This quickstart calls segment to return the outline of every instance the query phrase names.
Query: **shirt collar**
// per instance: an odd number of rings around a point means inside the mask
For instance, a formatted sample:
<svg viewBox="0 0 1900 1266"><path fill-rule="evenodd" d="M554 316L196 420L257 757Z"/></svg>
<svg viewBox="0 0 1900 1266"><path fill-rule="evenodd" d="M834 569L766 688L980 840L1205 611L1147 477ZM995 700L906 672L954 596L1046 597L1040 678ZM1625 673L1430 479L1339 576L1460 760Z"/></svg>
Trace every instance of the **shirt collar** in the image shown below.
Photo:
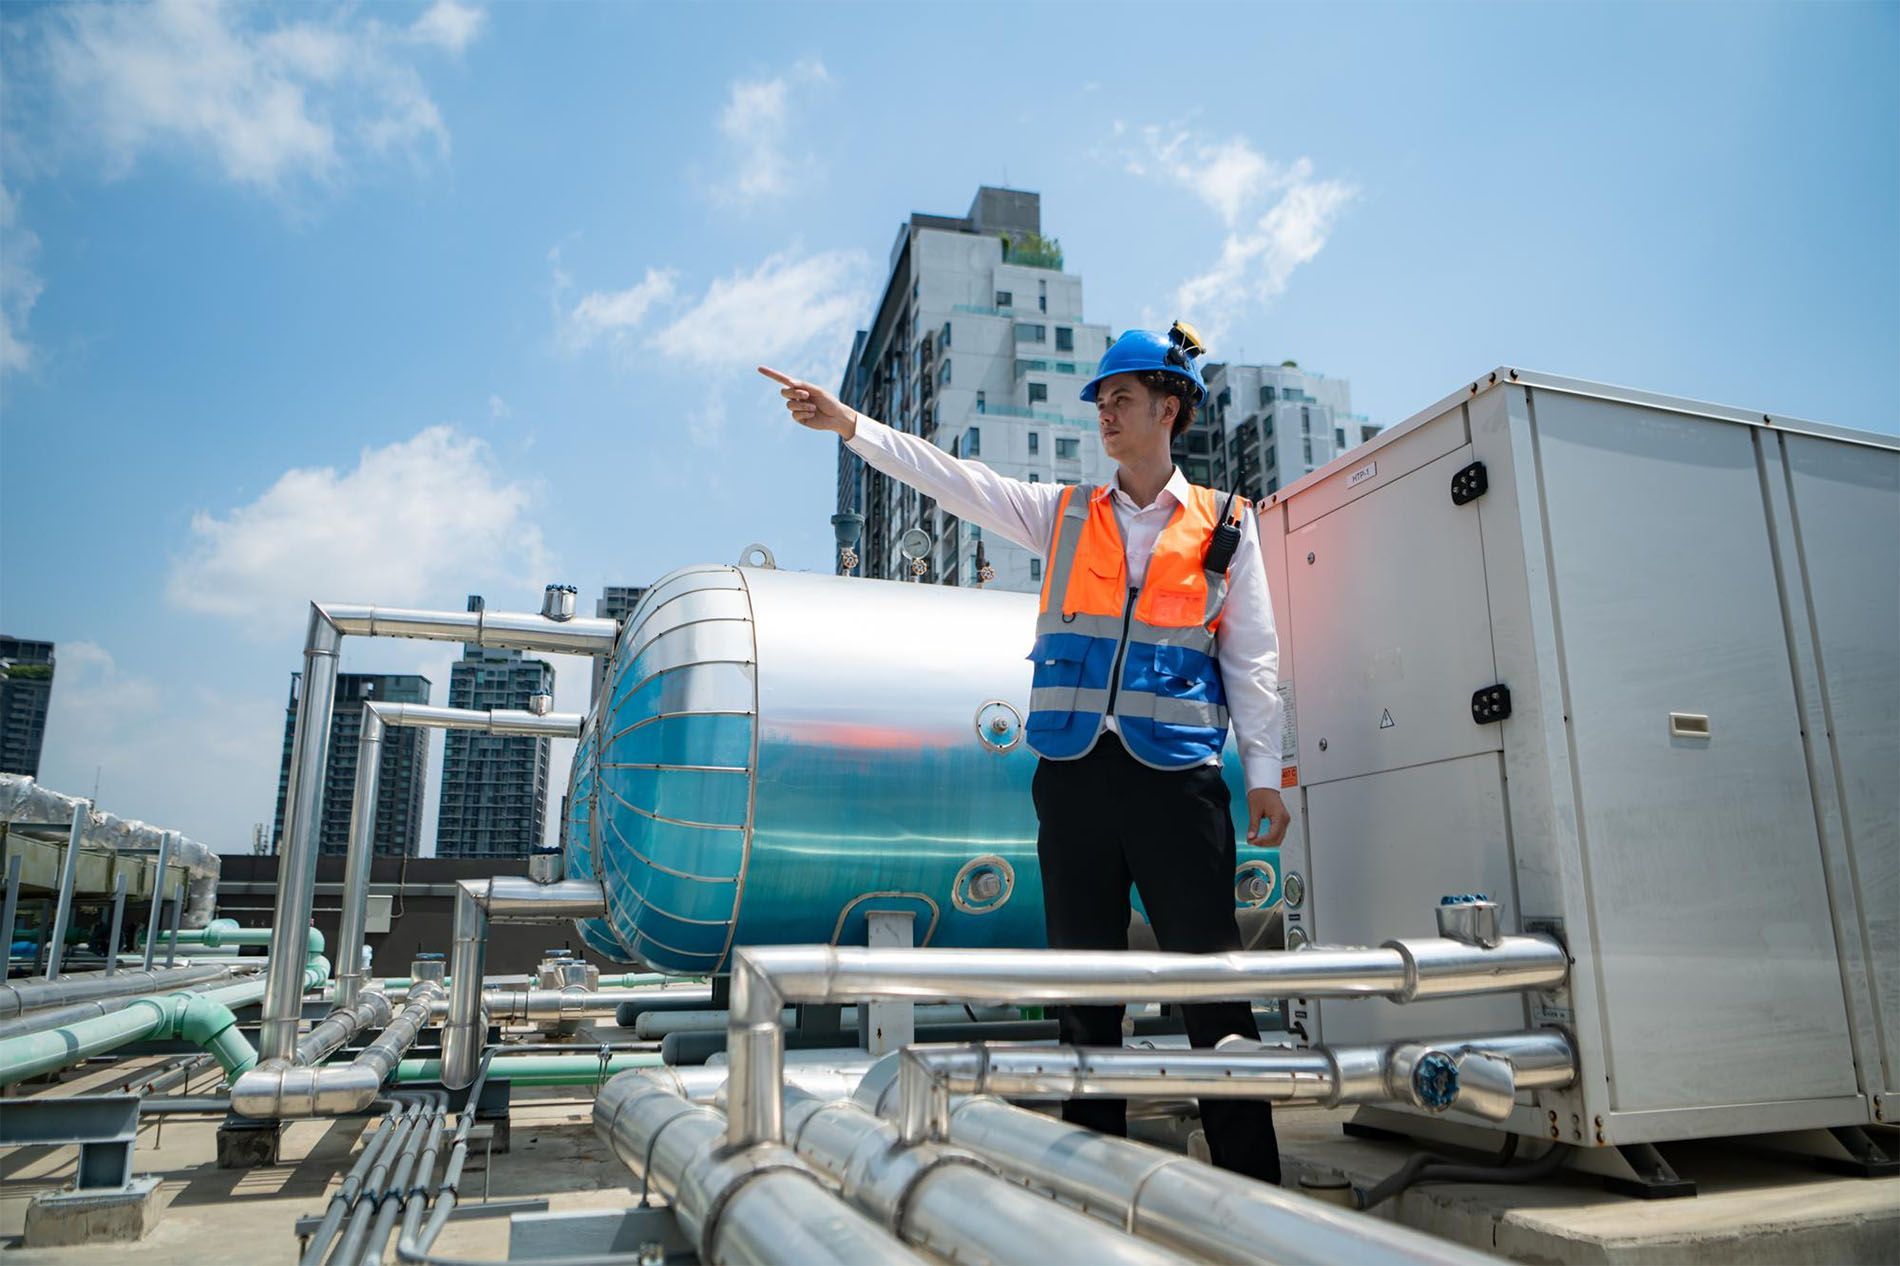
<svg viewBox="0 0 1900 1266"><path fill-rule="evenodd" d="M1191 486L1177 465L1173 469L1169 479L1157 499L1157 504L1164 498L1172 498L1175 504L1184 505L1189 497ZM1094 495L1095 500L1104 499L1118 493L1132 505L1133 499L1121 489L1119 468L1112 474L1110 482L1097 488ZM1137 510L1145 508L1137 506Z"/></svg>

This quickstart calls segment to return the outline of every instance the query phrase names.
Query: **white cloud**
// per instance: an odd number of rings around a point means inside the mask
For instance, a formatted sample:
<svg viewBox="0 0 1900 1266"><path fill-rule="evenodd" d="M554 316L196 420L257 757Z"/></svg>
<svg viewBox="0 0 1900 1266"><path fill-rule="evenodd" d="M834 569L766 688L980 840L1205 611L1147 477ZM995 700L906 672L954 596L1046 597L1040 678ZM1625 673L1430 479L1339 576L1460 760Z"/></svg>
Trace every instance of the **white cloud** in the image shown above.
<svg viewBox="0 0 1900 1266"><path fill-rule="evenodd" d="M450 134L409 57L417 44L459 52L481 30L482 13L442 0L407 29L392 28L353 7L287 12L319 16L267 25L272 11L189 0L161 0L147 5L88 4L51 7L37 30L35 68L45 74L70 139L102 153L111 172L123 174L150 152L172 148L210 156L227 180L276 193L299 181L332 183L356 158L401 153L446 153Z"/></svg>
<svg viewBox="0 0 1900 1266"><path fill-rule="evenodd" d="M492 420L503 420L513 415L513 410L505 400L497 394L491 393L488 402L489 413Z"/></svg>
<svg viewBox="0 0 1900 1266"><path fill-rule="evenodd" d="M827 70L819 61L808 59L797 62L787 74L768 79L734 81L717 125L732 149L733 178L716 186L715 193L723 201L747 205L783 194L792 187L794 165L802 166L809 175L816 176L816 161L807 155L795 160L786 152L794 95L830 82Z"/></svg>
<svg viewBox="0 0 1900 1266"><path fill-rule="evenodd" d="M871 303L871 259L859 250L840 250L802 256L790 251L773 255L749 272L743 270L713 282L695 304L650 338L647 345L687 364L711 368L746 369L760 363L774 363L793 372L836 368L848 349L852 331Z"/></svg>
<svg viewBox="0 0 1900 1266"><path fill-rule="evenodd" d="M536 491L528 485L501 480L486 444L439 425L398 443L363 451L354 469L317 468L288 470L263 495L220 516L206 511L194 516L189 547L172 562L167 591L171 603L186 610L234 618L252 632L268 635L299 625L310 599L397 605L421 603L440 588L492 580L526 586L545 573L547 561L539 530L526 516Z"/></svg>
<svg viewBox="0 0 1900 1266"><path fill-rule="evenodd" d="M43 288L37 269L40 240L20 222L17 197L0 182L0 377L31 368L35 353L25 337L27 322Z"/></svg>
<svg viewBox="0 0 1900 1266"><path fill-rule="evenodd" d="M648 269L642 280L630 287L617 291L596 291L583 296L565 318L565 334L570 347L583 348L604 338L620 340L642 323L651 309L671 299L675 293L676 274L670 270ZM556 265L555 284L558 290L570 284L566 276ZM558 247L549 258L558 262Z"/></svg>
<svg viewBox="0 0 1900 1266"><path fill-rule="evenodd" d="M1268 303L1285 291L1295 270L1321 252L1342 212L1358 194L1355 187L1339 180L1315 180L1310 159L1281 164L1268 159L1242 137L1207 143L1181 127L1142 127L1139 147L1123 151L1124 167L1132 174L1169 183L1192 192L1220 217L1227 230L1219 257L1203 271L1183 282L1175 292L1175 312L1196 322L1208 338L1217 341L1250 305ZM1127 130L1117 121L1113 134L1123 138ZM1258 209L1271 198L1272 204L1262 213Z"/></svg>
<svg viewBox="0 0 1900 1266"><path fill-rule="evenodd" d="M409 27L409 37L418 42L432 45L459 56L480 33L486 21L486 14L482 10L450 0L438 0Z"/></svg>

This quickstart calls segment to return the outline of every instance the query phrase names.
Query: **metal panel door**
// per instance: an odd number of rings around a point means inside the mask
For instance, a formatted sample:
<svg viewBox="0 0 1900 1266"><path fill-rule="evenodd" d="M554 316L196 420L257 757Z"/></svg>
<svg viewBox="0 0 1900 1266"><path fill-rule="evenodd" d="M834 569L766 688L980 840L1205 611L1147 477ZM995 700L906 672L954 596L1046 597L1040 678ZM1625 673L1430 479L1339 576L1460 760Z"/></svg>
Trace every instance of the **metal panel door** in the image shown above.
<svg viewBox="0 0 1900 1266"><path fill-rule="evenodd" d="M1851 1095L1855 1090L1843 996L1755 450L1747 428L1649 407L1536 390L1532 401L1578 794L1612 1106L1629 1111ZM1709 717L1708 737L1672 735L1671 712Z"/></svg>
<svg viewBox="0 0 1900 1266"><path fill-rule="evenodd" d="M1299 642L1298 727L1300 782L1307 785L1502 748L1499 727L1474 724L1469 707L1472 692L1496 683L1477 507L1451 503L1450 476L1472 460L1468 444L1293 532L1287 538L1289 606Z"/></svg>
<svg viewBox="0 0 1900 1266"><path fill-rule="evenodd" d="M1508 839L1501 758L1492 752L1369 775L1308 788L1306 800L1313 915L1312 934L1322 944L1376 945L1390 938L1437 936L1435 908L1441 894L1480 891L1499 902L1501 926L1515 930L1519 916ZM1384 1000L1328 1000L1322 1005L1323 1040L1329 1043L1373 1041L1409 1036L1447 1036L1515 1029L1526 1023L1524 997L1507 994L1460 999L1434 999L1401 1006Z"/></svg>

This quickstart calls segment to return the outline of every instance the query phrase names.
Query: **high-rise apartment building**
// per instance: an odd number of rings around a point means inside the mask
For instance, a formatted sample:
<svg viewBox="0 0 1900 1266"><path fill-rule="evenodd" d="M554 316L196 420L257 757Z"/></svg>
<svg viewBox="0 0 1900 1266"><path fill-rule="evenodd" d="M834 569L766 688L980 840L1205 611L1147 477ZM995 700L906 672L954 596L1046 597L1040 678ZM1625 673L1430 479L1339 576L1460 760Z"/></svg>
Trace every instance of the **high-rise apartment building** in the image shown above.
<svg viewBox="0 0 1900 1266"><path fill-rule="evenodd" d="M1108 327L1084 321L1081 278L1065 272L1059 244L1042 236L1039 193L982 187L963 218L915 213L900 227L890 258L890 273L868 328L858 332L840 389L842 401L866 414L1019 479L1049 482L1102 483L1114 470L1102 450L1093 408L1077 398L1111 339ZM836 508L865 515L858 575L909 579L900 544L910 529L921 529L931 540L926 582L975 585L979 541L995 574L993 587L1032 592L1042 583L1040 555L961 522L930 499L867 466L840 444Z"/></svg>
<svg viewBox="0 0 1900 1266"><path fill-rule="evenodd" d="M1190 481L1223 490L1235 489L1256 503L1379 433L1380 427L1351 412L1349 381L1303 370L1289 360L1277 366L1216 363L1203 366L1208 395L1193 424L1175 443L1175 459Z"/></svg>
<svg viewBox="0 0 1900 1266"><path fill-rule="evenodd" d="M446 733L436 851L437 857L522 856L538 846L543 836L550 777L550 741L546 738L495 735L453 729ZM452 666L448 704L465 709L527 709L533 695L554 693L555 671L548 662L524 658L520 651L465 645L463 657ZM468 610L481 610L481 597L470 596Z"/></svg>
<svg viewBox="0 0 1900 1266"><path fill-rule="evenodd" d="M423 676L340 673L337 682L319 828L319 847L321 854L347 853L350 813L355 783L364 704L370 702L428 704L432 683ZM382 742L373 844L376 856L414 856L418 855L427 763L427 730L401 726L387 729ZM281 850L301 673L292 675L272 837L272 852Z"/></svg>
<svg viewBox="0 0 1900 1266"><path fill-rule="evenodd" d="M55 668L54 643L0 636L0 772L37 777Z"/></svg>

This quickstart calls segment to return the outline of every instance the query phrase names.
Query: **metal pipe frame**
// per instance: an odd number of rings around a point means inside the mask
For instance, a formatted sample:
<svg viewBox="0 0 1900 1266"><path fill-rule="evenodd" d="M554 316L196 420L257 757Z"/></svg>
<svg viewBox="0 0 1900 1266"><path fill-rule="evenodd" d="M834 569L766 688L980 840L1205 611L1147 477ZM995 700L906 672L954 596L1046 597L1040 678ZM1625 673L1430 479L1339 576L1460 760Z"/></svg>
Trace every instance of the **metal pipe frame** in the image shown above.
<svg viewBox="0 0 1900 1266"><path fill-rule="evenodd" d="M945 1261L978 1260L1005 1266L1041 1266L1048 1262L1075 1261L1133 1266L1177 1266L1189 1259L1044 1198L998 1175L992 1166L970 1152L933 1143L906 1145L894 1126L847 1100L826 1103L790 1088L786 1091L788 1140L795 1153L834 1179L845 1198L906 1242Z"/></svg>
<svg viewBox="0 0 1900 1266"><path fill-rule="evenodd" d="M561 922L604 915L606 907L605 893L599 881L569 879L541 885L523 875L460 881L455 899L449 976L451 984L448 1015L442 1027L442 1081L449 1089L463 1089L474 1080L488 1023L482 980L489 926L493 922L520 923Z"/></svg>
<svg viewBox="0 0 1900 1266"><path fill-rule="evenodd" d="M75 806L67 844L62 860L45 975L48 982L58 979L64 956L66 935L69 929L73 893L76 881L78 859L86 831L90 825L92 802L86 801Z"/></svg>
<svg viewBox="0 0 1900 1266"><path fill-rule="evenodd" d="M498 612L431 612L358 605L311 605L307 627L303 681L293 733L291 769L286 790L285 831L272 925L281 940L273 940L270 985L266 994L260 1039L266 1059L291 1059L300 1019L300 981L294 978L290 938L309 924L315 885L323 780L327 759L340 648L344 636L421 638L534 651L599 656L611 655L618 636L617 621L597 618L554 619L538 614ZM360 941L341 948L343 970L360 972Z"/></svg>
<svg viewBox="0 0 1900 1266"><path fill-rule="evenodd" d="M1109 1136L992 1098L978 1097L958 1101L951 1113L949 1140L978 1154L1012 1178L1044 1190L1142 1238L1207 1261L1251 1265L1267 1259L1282 1266L1334 1266L1345 1261L1364 1266L1499 1266L1499 1259L1379 1218L1365 1216L1136 1141Z"/></svg>
<svg viewBox="0 0 1900 1266"><path fill-rule="evenodd" d="M553 713L539 715L520 709L462 709L421 705L370 702L364 705L351 806L337 957L337 1000L340 1005L352 1001L364 986L365 975L361 960L366 934L369 883L374 854L374 831L379 789L381 751L388 726L470 730L492 734L578 738L585 718L575 713Z"/></svg>
<svg viewBox="0 0 1900 1266"><path fill-rule="evenodd" d="M351 1008L334 1011L299 1047L299 1053L312 1055L310 1060L266 1061L237 1078L231 1086L231 1108L236 1114L258 1120L346 1115L368 1110L432 1016L434 1001L443 993L440 985L425 980L411 987L404 1008L391 1019L387 1002L380 993L364 994ZM316 1066L316 1061L333 1052L378 1015L387 1022L380 1035L348 1064Z"/></svg>
<svg viewBox="0 0 1900 1266"><path fill-rule="evenodd" d="M596 1099L593 1116L596 1132L644 1183L644 1189L668 1200L704 1262L800 1264L821 1261L851 1266L886 1262L921 1266L924 1259L829 1190L806 1163L779 1142L737 1152L721 1147L726 1125L716 1110L690 1103L658 1077L631 1071L609 1081Z"/></svg>
<svg viewBox="0 0 1900 1266"><path fill-rule="evenodd" d="M368 887L374 852L374 836L382 744L386 727L380 710L372 703L363 708L349 821L344 889L339 923L335 1002L340 1007L353 1002L363 987L362 947L366 936Z"/></svg>
<svg viewBox="0 0 1900 1266"><path fill-rule="evenodd" d="M1577 1071L1570 1041L1560 1030L1548 1029L1431 1041L1404 1040L1378 1045L1291 1049L1232 1037L1211 1051L1058 1047L1005 1043L907 1047L901 1054L898 1078L898 1120L905 1143L941 1142L949 1138L951 1094L991 1094L1024 1099L1195 1097L1255 1099L1327 1106L1398 1102L1433 1112L1460 1111L1495 1122L1510 1116L1518 1089L1559 1088L1573 1083Z"/></svg>
<svg viewBox="0 0 1900 1266"><path fill-rule="evenodd" d="M1328 948L1201 955L1112 951L948 949L874 949L828 946L742 947L734 951L730 993L728 1141L734 1149L783 1140L782 1084L784 1037L779 1015L785 1004L912 1000L1029 1004L1226 1001L1271 996L1339 997L1378 996L1394 1001L1547 988L1564 983L1570 963L1562 946L1545 935L1503 937L1495 949L1444 938L1393 940L1378 948Z"/></svg>

